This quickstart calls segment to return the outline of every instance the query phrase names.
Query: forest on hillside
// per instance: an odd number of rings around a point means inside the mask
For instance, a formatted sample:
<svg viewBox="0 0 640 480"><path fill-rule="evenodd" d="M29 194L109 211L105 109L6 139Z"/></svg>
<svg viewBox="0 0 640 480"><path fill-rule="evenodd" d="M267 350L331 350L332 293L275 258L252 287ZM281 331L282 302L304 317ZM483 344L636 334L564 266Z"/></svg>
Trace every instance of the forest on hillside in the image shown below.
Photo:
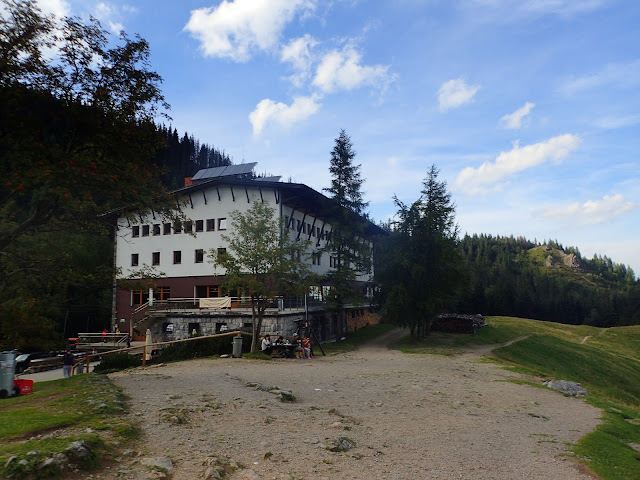
<svg viewBox="0 0 640 480"><path fill-rule="evenodd" d="M158 130L164 140L162 148L156 153L154 162L162 172L161 178L164 184L170 191L184 186L184 178L192 176L200 169L230 165L233 163L230 158L225 152L201 142L186 132L180 137L177 130L171 126L159 125Z"/></svg>
<svg viewBox="0 0 640 480"><path fill-rule="evenodd" d="M478 313L521 317L573 324L585 324L602 327L640 324L640 284L632 268L613 262L609 257L596 255L592 259L584 258L577 247L563 247L557 240L540 243L520 237L506 237L473 234L464 236L459 242L459 250L464 260L468 277L455 302L457 308L466 313Z"/></svg>

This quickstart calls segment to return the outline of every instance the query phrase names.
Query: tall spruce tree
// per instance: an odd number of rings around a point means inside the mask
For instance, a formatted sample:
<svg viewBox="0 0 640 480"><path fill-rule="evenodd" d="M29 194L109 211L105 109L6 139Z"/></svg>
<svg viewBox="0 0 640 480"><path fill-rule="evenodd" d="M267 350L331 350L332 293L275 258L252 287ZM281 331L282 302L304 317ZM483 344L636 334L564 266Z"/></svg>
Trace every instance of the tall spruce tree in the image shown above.
<svg viewBox="0 0 640 480"><path fill-rule="evenodd" d="M438 181L438 170L432 165L423 183L423 188L420 198L408 206L394 196L394 201L399 210L397 214L399 219L394 232L390 239L386 253L385 270L380 272L380 278L387 293L387 297L382 314L389 320L400 325L409 327L413 338L421 338L429 333L432 320L447 304L453 297L462 280L462 261L457 248L457 226L455 222L455 207L446 188L446 182Z"/></svg>
<svg viewBox="0 0 640 480"><path fill-rule="evenodd" d="M343 319L340 323L344 329L344 305L350 303L360 303L364 297L363 291L354 287L354 281L360 276L369 274L371 270L371 247L365 236L367 222L365 210L369 203L363 200L362 185L364 181L360 175L361 164L354 164L355 152L350 138L345 131L341 130L331 153L330 170L332 178L330 187L324 189L334 201L334 209L331 219L331 240L325 249L331 257L330 264L333 268L328 274L328 282L332 288L329 304Z"/></svg>

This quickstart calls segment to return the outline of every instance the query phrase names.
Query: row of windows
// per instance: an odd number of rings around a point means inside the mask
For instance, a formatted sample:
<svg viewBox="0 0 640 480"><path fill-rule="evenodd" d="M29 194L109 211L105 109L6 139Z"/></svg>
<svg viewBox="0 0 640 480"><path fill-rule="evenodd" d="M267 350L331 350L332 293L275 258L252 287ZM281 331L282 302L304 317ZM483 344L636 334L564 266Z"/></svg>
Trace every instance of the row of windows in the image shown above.
<svg viewBox="0 0 640 480"><path fill-rule="evenodd" d="M194 252L194 263L204 263L204 249L196 249ZM152 252L151 265L156 266L160 265L161 261L161 257L160 252ZM173 251L173 264L182 264L182 251ZM140 258L139 253L132 253L131 256L131 266L135 267L139 266ZM217 251L218 255L222 255L226 253L226 248L218 248Z"/></svg>
<svg viewBox="0 0 640 480"><path fill-rule="evenodd" d="M227 218L219 218L217 219L211 219L190 221L186 222L182 225L173 225L169 223L146 225L135 225L131 227L132 237L145 237L151 235L155 236L164 235L169 235L173 232L175 234L180 234L183 230L185 233L200 232L205 231L205 227L208 232L216 230L216 223L218 231L227 229Z"/></svg>
<svg viewBox="0 0 640 480"><path fill-rule="evenodd" d="M204 263L204 249L196 249L194 252L194 263ZM151 265L155 266L159 266L161 262L161 257L160 252L152 252ZM177 265L182 263L182 251L173 251L173 264ZM131 266L136 267L140 266L140 255L134 252L131 256ZM318 252L311 255L313 265L321 265L322 253ZM330 267L337 267L337 258L330 255ZM226 254L226 248L217 248L217 255L222 255Z"/></svg>
<svg viewBox="0 0 640 480"><path fill-rule="evenodd" d="M285 227L295 231L325 240L330 241L331 232L327 232L322 229L313 225L310 223L305 223L298 219L294 219L293 217L285 216Z"/></svg>

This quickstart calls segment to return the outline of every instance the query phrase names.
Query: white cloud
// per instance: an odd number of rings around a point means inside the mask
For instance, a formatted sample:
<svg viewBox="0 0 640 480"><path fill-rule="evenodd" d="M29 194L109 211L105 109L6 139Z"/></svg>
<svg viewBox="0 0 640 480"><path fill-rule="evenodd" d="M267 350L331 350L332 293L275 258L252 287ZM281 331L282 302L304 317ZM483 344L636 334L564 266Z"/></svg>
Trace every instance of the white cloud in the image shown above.
<svg viewBox="0 0 640 480"><path fill-rule="evenodd" d="M438 98L440 111L444 112L450 109L459 107L471 101L481 86L477 85L471 86L467 85L463 79L453 79L443 83L438 92Z"/></svg>
<svg viewBox="0 0 640 480"><path fill-rule="evenodd" d="M184 29L200 41L202 50L205 56L228 58L238 62L247 61L255 50L270 50L276 46L286 25L293 20L298 11L303 14L314 10L314 0L239 0L231 1L223 0L218 6L206 7L191 11L190 19Z"/></svg>
<svg viewBox="0 0 640 480"><path fill-rule="evenodd" d="M289 106L281 102L276 102L270 99L263 99L249 115L249 119L253 127L253 134L257 136L261 133L266 126L271 123L286 127L290 126L297 122L305 119L312 115L319 109L320 105L315 97L296 97L293 103Z"/></svg>
<svg viewBox="0 0 640 480"><path fill-rule="evenodd" d="M636 124L640 123L640 115L636 114L637 115L617 116L611 116L605 117L598 119L595 123L598 127L609 130L614 129L636 125Z"/></svg>
<svg viewBox="0 0 640 480"><path fill-rule="evenodd" d="M455 182L455 188L472 194L481 192L491 187L495 188L496 184L506 177L518 172L537 166L550 160L559 160L569 155L580 144L580 137L570 134L564 134L536 144L520 147L517 142L511 151L500 153L494 162L486 162L477 168L468 167L462 170L458 175Z"/></svg>
<svg viewBox="0 0 640 480"><path fill-rule="evenodd" d="M518 109L510 114L505 115L500 119L500 123L504 128L509 129L520 129L522 125L523 118L528 115L533 108L534 108L535 104L530 102L526 102L524 106Z"/></svg>
<svg viewBox="0 0 640 480"><path fill-rule="evenodd" d="M44 14L53 14L56 18L60 18L65 16L69 16L71 12L70 4L65 0L37 0L36 2L37 6L41 9Z"/></svg>
<svg viewBox="0 0 640 480"><path fill-rule="evenodd" d="M305 81L309 76L313 60L311 50L318 42L306 33L303 37L291 40L288 44L282 47L280 61L291 64L295 73L289 78L295 87L301 87Z"/></svg>
<svg viewBox="0 0 640 480"><path fill-rule="evenodd" d="M340 51L334 50L324 55L317 68L312 84L325 93L330 93L339 90L350 90L364 86L370 86L379 88L383 90L395 80L395 75L388 74L389 67L381 65L368 66L360 64L361 55L352 45L347 45Z"/></svg>
<svg viewBox="0 0 640 480"><path fill-rule="evenodd" d="M628 88L636 86L640 84L640 60L636 60L628 63L622 63L610 64L606 66L600 71L593 74L569 79L562 84L559 90L568 95L572 95L583 91L606 86L614 86L620 88Z"/></svg>
<svg viewBox="0 0 640 480"><path fill-rule="evenodd" d="M611 221L639 207L639 205L625 199L622 194L616 194L611 196L606 195L600 200L590 200L583 203L575 202L564 206L556 207L552 207L538 211L536 215L546 218L550 218L575 225L593 225L600 224Z"/></svg>
<svg viewBox="0 0 640 480"><path fill-rule="evenodd" d="M472 2L482 7L496 8L505 12L501 16L501 20L506 20L525 16L549 14L554 14L564 16L571 16L575 14L592 11L601 7L606 4L606 0L583 0L579 1L571 0L472 0Z"/></svg>

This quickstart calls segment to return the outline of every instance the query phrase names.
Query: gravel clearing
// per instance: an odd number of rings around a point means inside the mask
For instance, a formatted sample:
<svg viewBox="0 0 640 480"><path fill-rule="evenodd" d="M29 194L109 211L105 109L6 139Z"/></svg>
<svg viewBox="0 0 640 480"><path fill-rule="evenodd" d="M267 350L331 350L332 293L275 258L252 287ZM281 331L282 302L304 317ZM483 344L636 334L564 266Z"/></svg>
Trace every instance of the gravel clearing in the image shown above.
<svg viewBox="0 0 640 480"><path fill-rule="evenodd" d="M396 330L356 352L307 360L289 359L266 361L243 359L202 359L116 373L109 377L131 397L131 415L139 419L143 430L142 443L118 464L90 477L96 479L125 479L172 478L177 480L212 479L427 479L512 480L516 479L577 480L598 478L569 454L570 445L595 428L600 412L581 399L567 397L547 389L514 384L505 380L526 378L488 363L476 361L487 349L451 357L436 355L407 355L383 346L403 333ZM173 468L154 469L144 465L149 457L169 457ZM273 387L293 393L295 400L287 403Z"/></svg>

